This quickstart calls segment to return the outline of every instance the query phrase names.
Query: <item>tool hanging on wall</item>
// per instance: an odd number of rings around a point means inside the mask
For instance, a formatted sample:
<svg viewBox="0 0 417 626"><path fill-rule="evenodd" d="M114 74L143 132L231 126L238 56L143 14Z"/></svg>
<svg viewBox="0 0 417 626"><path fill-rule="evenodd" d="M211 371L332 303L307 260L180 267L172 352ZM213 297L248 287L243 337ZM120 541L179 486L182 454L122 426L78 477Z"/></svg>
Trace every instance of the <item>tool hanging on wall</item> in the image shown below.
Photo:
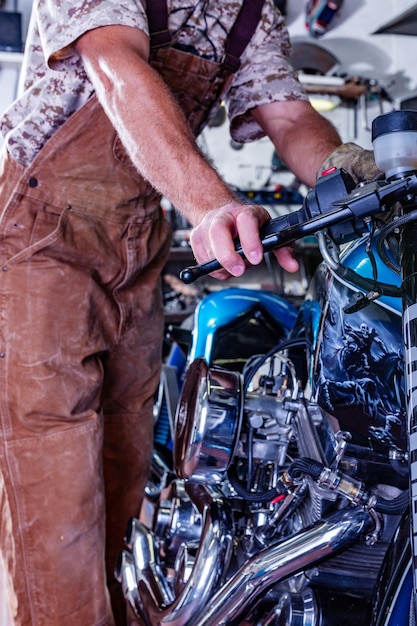
<svg viewBox="0 0 417 626"><path fill-rule="evenodd" d="M322 36L328 29L333 19L340 10L344 0L308 0L306 7L306 26L310 34L314 37Z"/></svg>
<svg viewBox="0 0 417 626"><path fill-rule="evenodd" d="M382 113L382 102L386 101L392 103L392 99L386 89L375 80L358 76L353 76L338 72L342 63L333 53L321 45L307 41L294 41L292 47L291 64L298 72L298 77L306 91L315 102L315 108L320 109L316 101L321 95L333 99L326 103L330 108L330 103L336 104L335 98L339 98L343 104L354 107L354 128L353 137L356 138L358 134L358 115L361 114L362 128L369 130L369 122L367 112L368 101L378 101ZM323 101L321 111L325 110Z"/></svg>

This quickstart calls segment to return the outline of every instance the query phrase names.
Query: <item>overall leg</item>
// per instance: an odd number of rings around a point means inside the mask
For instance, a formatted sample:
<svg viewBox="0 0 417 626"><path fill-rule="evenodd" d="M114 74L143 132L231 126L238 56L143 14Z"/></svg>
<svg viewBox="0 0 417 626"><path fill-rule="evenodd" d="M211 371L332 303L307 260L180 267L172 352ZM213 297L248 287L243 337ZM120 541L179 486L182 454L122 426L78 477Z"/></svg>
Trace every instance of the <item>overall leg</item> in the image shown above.
<svg viewBox="0 0 417 626"><path fill-rule="evenodd" d="M130 437L131 424L148 413L150 388L157 376L155 363L136 372L129 362L140 335L140 330L161 318L156 306L156 278L164 258L152 259L166 248L167 230L148 217L127 229L123 221L111 220L104 226L93 216L72 211L63 219L54 207L33 206L33 202L17 194L2 223L0 289L0 503L1 510L0 548L6 562L11 607L15 624L21 626L99 626L113 624L106 584L105 559L105 505L102 465L102 438L103 434L102 397L104 370L107 370L104 401L107 423L116 422L120 414L125 429L106 428L106 437L124 465L124 476L133 482L126 493L116 523L125 526L128 516L137 512L137 505L126 504L130 495L142 491L145 470L140 468L143 458L142 431L133 429ZM105 471L111 486L118 463L112 462ZM148 332L143 340L148 350L154 341ZM141 365L147 356L146 350L133 365ZM118 444L111 430L123 434ZM117 477L115 488L108 488L119 497ZM109 494L108 510L114 512ZM122 383L112 382L117 373ZM140 278L142 271L146 279L142 285ZM135 300L139 292L141 296L137 307ZM148 419L146 437L150 440ZM116 348L120 339L120 358Z"/></svg>
<svg viewBox="0 0 417 626"><path fill-rule="evenodd" d="M120 290L116 296L125 314L126 324L116 348L103 358L104 372L104 382L102 403L104 416L104 445L103 452L106 500L106 558L108 582L116 624L122 626L126 625L126 605L120 585L114 578L114 569L118 555L124 546L124 536L128 520L133 516L138 517L144 490L149 474L153 442L153 410L154 394L159 381L162 352L163 324L163 309L160 285L160 276L168 251L169 240L166 222L155 225L147 246L151 260L133 283Z"/></svg>
<svg viewBox="0 0 417 626"><path fill-rule="evenodd" d="M1 544L9 574L12 610L15 624L43 626L88 626L113 624L105 586L104 549L105 518L101 452L102 444L102 422L99 399L102 382L102 368L98 360L86 352L86 345L95 343L88 322L89 312L80 313L86 292L92 309L95 295L89 280L82 281L79 274L59 266L55 268L30 260L9 267L1 276L4 280L1 286L2 300L0 304L2 357L0 365L1 402L0 406L1 428L0 466L3 483L1 502ZM66 292L73 289L75 279L81 291L77 298Z"/></svg>

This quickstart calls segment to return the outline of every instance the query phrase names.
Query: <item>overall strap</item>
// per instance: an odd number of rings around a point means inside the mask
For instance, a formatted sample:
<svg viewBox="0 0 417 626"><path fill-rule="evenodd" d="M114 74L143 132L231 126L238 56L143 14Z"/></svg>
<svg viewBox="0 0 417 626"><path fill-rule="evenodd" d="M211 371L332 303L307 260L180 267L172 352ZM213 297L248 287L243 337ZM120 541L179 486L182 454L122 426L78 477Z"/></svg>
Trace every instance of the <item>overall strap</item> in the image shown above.
<svg viewBox="0 0 417 626"><path fill-rule="evenodd" d="M244 0L243 4L235 22L230 32L226 41L224 56L221 61L221 65L233 73L239 69L240 63L240 57L253 35L259 22L264 4L264 0ZM168 13L166 0L148 0L146 8L150 32L151 48L155 48L170 45L172 41L172 37L168 27Z"/></svg>
<svg viewBox="0 0 417 626"><path fill-rule="evenodd" d="M150 35L150 49L168 46L172 43L172 36L168 28L168 13L166 0L147 0L146 5L146 11L148 20Z"/></svg>
<svg viewBox="0 0 417 626"><path fill-rule="evenodd" d="M225 47L225 52L221 64L234 73L240 68L240 58L244 50L250 41L257 27L261 16L264 0L244 0L242 7L232 28L228 36Z"/></svg>

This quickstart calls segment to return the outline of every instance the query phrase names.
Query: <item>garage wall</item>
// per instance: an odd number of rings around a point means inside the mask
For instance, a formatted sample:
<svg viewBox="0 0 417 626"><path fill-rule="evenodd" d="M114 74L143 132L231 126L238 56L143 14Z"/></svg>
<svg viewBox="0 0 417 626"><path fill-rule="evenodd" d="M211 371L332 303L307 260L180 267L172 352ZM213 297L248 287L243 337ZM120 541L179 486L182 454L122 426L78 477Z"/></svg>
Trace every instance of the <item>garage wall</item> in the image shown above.
<svg viewBox="0 0 417 626"><path fill-rule="evenodd" d="M408 9L417 6L416 0L399 2L392 0L348 0L343 3L341 11L334 19L329 29L322 38L314 39L308 35L304 23L304 0L288 0L288 26L293 41L307 40L315 42L335 55L340 61L340 73L374 80L385 88L396 104L397 99L417 92L417 65L413 60L417 58L417 28L415 36L384 34L372 34L379 28ZM378 106L372 108L372 102L369 106L371 118L379 112ZM369 138L365 132L358 136L363 142ZM390 108L387 103L385 108Z"/></svg>
<svg viewBox="0 0 417 626"><path fill-rule="evenodd" d="M334 19L325 35L318 39L308 38L331 50L342 62L342 69L353 75L357 74L383 82L394 92L417 88L417 65L412 61L417 51L417 31L416 37L396 35L377 35L371 34L388 21L417 5L416 0L405 0L401 2L391 0L345 0L339 13ZM287 0L288 8L287 21L292 38L305 37L307 32L304 25L304 0Z"/></svg>
<svg viewBox="0 0 417 626"><path fill-rule="evenodd" d="M334 19L326 33L318 39L310 36L305 28L305 0L287 0L287 22L292 41L296 43L306 41L323 47L337 57L340 62L338 73L376 81L378 87L386 89L393 102L361 101L355 106L351 103L344 103L329 113L324 113L338 129L344 141L353 141L367 148L371 148L371 120L379 114L398 107L398 99L417 93L417 36L391 35L372 35L380 26L417 4L415 0L398 2L394 0L345 0L340 12ZM244 147L237 151L231 147L226 128L208 129L202 139L204 149L227 181L242 189L258 189L271 182L271 162L273 155L273 149L268 139ZM289 185L288 179L279 175L273 178L273 182Z"/></svg>

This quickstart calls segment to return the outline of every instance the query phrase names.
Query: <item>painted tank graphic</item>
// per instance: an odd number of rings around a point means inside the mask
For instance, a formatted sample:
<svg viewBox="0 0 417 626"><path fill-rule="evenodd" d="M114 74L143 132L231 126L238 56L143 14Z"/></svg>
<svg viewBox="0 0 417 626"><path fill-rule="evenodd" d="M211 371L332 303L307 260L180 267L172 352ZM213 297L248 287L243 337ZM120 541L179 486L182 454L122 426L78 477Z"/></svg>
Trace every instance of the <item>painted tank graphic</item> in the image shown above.
<svg viewBox="0 0 417 626"><path fill-rule="evenodd" d="M313 395L319 405L338 420L341 428L349 431L359 438L363 437L393 448L406 449L406 417L404 409L404 377L401 335L401 300L392 298L378 300L353 313L348 312L356 287L339 279L323 264L318 269L302 309L303 324L313 348L311 370ZM350 262L355 266L357 257L363 260L355 247L350 254ZM383 282L398 282L398 276L385 277Z"/></svg>

